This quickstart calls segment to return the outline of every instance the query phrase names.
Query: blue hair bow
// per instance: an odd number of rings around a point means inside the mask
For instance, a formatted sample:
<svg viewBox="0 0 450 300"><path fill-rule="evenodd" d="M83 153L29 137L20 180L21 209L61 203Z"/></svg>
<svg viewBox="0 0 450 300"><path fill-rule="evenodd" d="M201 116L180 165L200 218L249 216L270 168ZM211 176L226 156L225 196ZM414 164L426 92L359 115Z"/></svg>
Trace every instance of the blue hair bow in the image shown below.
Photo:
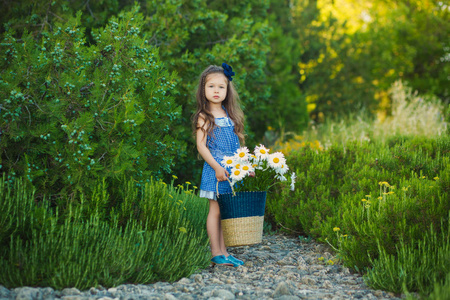
<svg viewBox="0 0 450 300"><path fill-rule="evenodd" d="M222 68L223 66L225 76L230 80L228 81L232 81L232 76L236 75L234 74L236 73L232 71L232 67L225 63L222 63Z"/></svg>

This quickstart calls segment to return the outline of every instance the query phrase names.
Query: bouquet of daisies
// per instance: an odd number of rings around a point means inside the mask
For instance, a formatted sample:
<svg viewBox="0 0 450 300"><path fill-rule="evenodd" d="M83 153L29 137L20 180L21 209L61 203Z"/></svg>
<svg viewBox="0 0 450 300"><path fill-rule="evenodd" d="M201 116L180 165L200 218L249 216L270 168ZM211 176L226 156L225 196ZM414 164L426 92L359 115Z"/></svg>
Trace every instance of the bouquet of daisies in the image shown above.
<svg viewBox="0 0 450 300"><path fill-rule="evenodd" d="M274 185L281 182L290 182L291 190L294 190L296 176L294 172L290 172L283 153L277 152L271 154L269 149L262 145L255 147L254 153L250 153L248 147L242 147L238 149L234 156L225 156L220 164L227 168L231 168L230 177L232 185L235 191L268 191Z"/></svg>

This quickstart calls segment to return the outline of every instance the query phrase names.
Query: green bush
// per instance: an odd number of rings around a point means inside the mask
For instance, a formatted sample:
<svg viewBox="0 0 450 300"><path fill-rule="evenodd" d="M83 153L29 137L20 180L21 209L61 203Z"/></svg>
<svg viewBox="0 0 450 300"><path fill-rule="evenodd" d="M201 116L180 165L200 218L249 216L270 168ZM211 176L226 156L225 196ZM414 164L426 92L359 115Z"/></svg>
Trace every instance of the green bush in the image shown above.
<svg viewBox="0 0 450 300"><path fill-rule="evenodd" d="M447 231L450 206L450 161L449 156L450 138L446 136L434 139L407 137L393 137L384 142L348 142L345 146L333 145L328 150L320 151L304 148L287 156L290 167L295 170L298 176L295 191L284 189L273 195L267 205L269 213L276 223L295 231L314 236L320 241L328 241L337 250L345 265L361 272L369 270L383 253L397 258L400 243L412 251L417 248L417 244L424 240L424 234L432 228L438 237ZM418 289L425 291L421 286L412 286L411 290ZM400 283L394 291L403 289ZM440 243L440 251L446 251Z"/></svg>
<svg viewBox="0 0 450 300"><path fill-rule="evenodd" d="M181 108L175 103L173 95L177 93L174 74L169 74L159 57L158 49L148 45L141 33L142 17L138 12L139 7L134 7L130 12L122 14L118 19L114 18L103 28L92 30L94 44L86 45L84 31L80 23L80 14L64 23L54 23L51 31L42 31L36 37L26 31L19 40L11 29L4 33L0 55L0 97L2 101L0 116L0 126L2 133L0 144L2 169L8 176L8 180L23 176L35 185L39 193L51 195L60 193L74 196L76 192L91 193L98 178L105 178L110 184L123 176L136 178L137 184L148 182L150 176L160 177L171 172L175 153L183 149L183 143L175 142L177 131L175 123L180 116Z"/></svg>
<svg viewBox="0 0 450 300"><path fill-rule="evenodd" d="M435 283L440 284L444 283L446 275L450 269L450 227L449 225L450 219L447 219L447 225L442 224L440 228L447 227L447 230L438 234L431 228L423 233L421 239L409 241L400 240L396 247L394 255L388 254L386 250L381 244L379 239L378 248L380 255L377 260L372 261L373 266L365 276L366 282L372 287L376 289L389 290L398 293L410 291L419 291L424 294L430 294L433 290Z"/></svg>
<svg viewBox="0 0 450 300"><path fill-rule="evenodd" d="M157 281L171 281L188 276L198 269L206 267L209 262L208 240L204 224L208 210L206 202L193 195L192 189L168 187L163 183L152 181L141 187L136 187L133 180L128 180L130 198L121 203L128 203L132 210L102 210L101 206L89 206L95 197L106 202L110 201L106 193L98 196L98 191L105 187L101 181L96 188L96 196L79 199L80 204L70 204L64 209L50 207L46 199L36 202L33 189L22 179L17 179L13 185L3 178L0 182L0 223L9 225L0 227L0 284L10 288L22 286L48 286L58 289L73 287L84 289L99 285L107 287L116 286L123 283L149 283ZM131 195L140 195L132 202ZM154 205L156 209L148 209L148 205ZM163 194L168 197L159 198Z"/></svg>

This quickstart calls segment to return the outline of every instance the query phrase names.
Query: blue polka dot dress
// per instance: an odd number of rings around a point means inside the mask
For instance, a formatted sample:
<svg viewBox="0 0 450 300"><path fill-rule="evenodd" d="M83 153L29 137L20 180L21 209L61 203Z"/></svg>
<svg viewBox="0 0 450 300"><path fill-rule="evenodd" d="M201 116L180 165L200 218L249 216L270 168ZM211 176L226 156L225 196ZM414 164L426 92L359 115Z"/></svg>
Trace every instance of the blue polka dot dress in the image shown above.
<svg viewBox="0 0 450 300"><path fill-rule="evenodd" d="M239 138L234 131L234 123L229 117L227 111L227 117L219 118L215 118L215 122L216 126L213 130L213 135L208 135L206 144L215 160L220 164L224 156L232 156L235 154L236 150L240 148ZM217 200L216 189L217 180L215 174L215 170L205 161L203 168L200 189L200 197ZM230 185L228 181L219 182L219 194L228 193L232 192ZM226 168L229 173L231 168Z"/></svg>

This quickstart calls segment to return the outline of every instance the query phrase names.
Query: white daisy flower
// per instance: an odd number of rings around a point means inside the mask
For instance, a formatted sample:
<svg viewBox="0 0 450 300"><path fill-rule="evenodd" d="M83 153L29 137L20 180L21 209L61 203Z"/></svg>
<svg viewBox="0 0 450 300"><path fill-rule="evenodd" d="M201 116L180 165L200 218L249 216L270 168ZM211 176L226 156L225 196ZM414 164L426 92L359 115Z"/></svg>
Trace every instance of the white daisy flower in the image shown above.
<svg viewBox="0 0 450 300"><path fill-rule="evenodd" d="M240 168L242 171L249 172L254 172L254 168L251 163L247 162L240 164Z"/></svg>
<svg viewBox="0 0 450 300"><path fill-rule="evenodd" d="M294 191L295 189L295 183L296 175L294 171L291 176L291 182L290 187L291 191Z"/></svg>
<svg viewBox="0 0 450 300"><path fill-rule="evenodd" d="M281 164L281 167L280 165L279 169L276 170L278 174L284 175L289 169L289 167L284 163L285 164Z"/></svg>
<svg viewBox="0 0 450 300"><path fill-rule="evenodd" d="M244 171L240 169L232 169L231 171L230 178L232 179L233 183L242 180L248 172Z"/></svg>
<svg viewBox="0 0 450 300"><path fill-rule="evenodd" d="M242 147L237 150L235 155L234 156L235 159L237 160L244 161L248 161L249 159L249 149L246 147Z"/></svg>
<svg viewBox="0 0 450 300"><path fill-rule="evenodd" d="M233 157L231 156L224 156L222 161L221 162L222 166L227 167L231 167L233 166L235 162Z"/></svg>
<svg viewBox="0 0 450 300"><path fill-rule="evenodd" d="M282 165L286 165L286 162L284 156L281 152L276 152L274 153L269 155L268 162L270 167L275 170L280 170Z"/></svg>
<svg viewBox="0 0 450 300"><path fill-rule="evenodd" d="M266 159L269 157L269 153L270 149L267 148L261 144L259 146L255 147L255 148L254 152L256 156L260 159Z"/></svg>
<svg viewBox="0 0 450 300"><path fill-rule="evenodd" d="M278 174L274 177L277 179L283 182L286 181L287 181L287 179L284 175Z"/></svg>

